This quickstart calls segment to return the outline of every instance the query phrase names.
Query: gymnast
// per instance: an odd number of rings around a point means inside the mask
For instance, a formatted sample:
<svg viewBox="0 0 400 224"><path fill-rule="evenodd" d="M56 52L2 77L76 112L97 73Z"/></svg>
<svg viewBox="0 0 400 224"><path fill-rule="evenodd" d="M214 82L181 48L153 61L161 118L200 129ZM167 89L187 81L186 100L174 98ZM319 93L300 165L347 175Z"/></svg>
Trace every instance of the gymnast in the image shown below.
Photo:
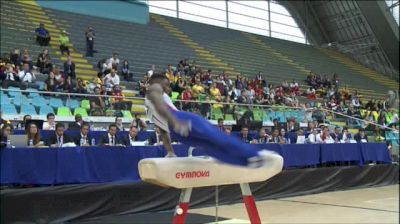
<svg viewBox="0 0 400 224"><path fill-rule="evenodd" d="M167 153L166 157L176 157L171 142L171 135L183 144L201 149L208 155L222 162L234 165L244 166L251 168L257 168L264 165L269 155L276 153L271 151L265 150L260 151L253 145L245 143L234 137L226 135L220 131L205 119L193 113L178 110L174 105L169 95L171 91L169 79L165 75L156 73L151 76L149 82L149 86L146 92L145 103L149 119L153 121L156 126L160 128L162 141Z"/></svg>

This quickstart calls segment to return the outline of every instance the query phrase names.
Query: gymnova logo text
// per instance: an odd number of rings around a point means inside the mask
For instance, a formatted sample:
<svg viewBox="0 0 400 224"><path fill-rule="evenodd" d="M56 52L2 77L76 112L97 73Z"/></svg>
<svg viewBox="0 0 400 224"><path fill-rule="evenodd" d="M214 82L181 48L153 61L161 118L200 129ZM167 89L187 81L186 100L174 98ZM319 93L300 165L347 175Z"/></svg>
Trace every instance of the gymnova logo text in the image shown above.
<svg viewBox="0 0 400 224"><path fill-rule="evenodd" d="M210 171L189 171L187 172L177 172L175 175L176 179L185 179L194 178L209 177L210 175Z"/></svg>

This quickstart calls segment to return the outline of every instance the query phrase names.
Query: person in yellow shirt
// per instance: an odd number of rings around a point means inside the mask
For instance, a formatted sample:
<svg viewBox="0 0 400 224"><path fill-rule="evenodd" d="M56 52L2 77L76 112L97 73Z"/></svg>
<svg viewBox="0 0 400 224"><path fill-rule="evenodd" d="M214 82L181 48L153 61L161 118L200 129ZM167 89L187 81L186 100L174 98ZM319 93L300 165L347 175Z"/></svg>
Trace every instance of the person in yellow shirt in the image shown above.
<svg viewBox="0 0 400 224"><path fill-rule="evenodd" d="M220 91L217 87L215 82L213 82L210 89L210 94L212 99L215 100L220 101L221 99L221 95Z"/></svg>
<svg viewBox="0 0 400 224"><path fill-rule="evenodd" d="M59 37L60 45L60 50L62 55L64 55L64 53L67 53L68 56L70 53L69 48L70 42L69 38L67 34L69 34L64 30L63 30L60 35Z"/></svg>
<svg viewBox="0 0 400 224"><path fill-rule="evenodd" d="M205 90L203 86L198 79L195 84L192 88L192 95L194 99L197 99L199 95L200 94L204 94Z"/></svg>

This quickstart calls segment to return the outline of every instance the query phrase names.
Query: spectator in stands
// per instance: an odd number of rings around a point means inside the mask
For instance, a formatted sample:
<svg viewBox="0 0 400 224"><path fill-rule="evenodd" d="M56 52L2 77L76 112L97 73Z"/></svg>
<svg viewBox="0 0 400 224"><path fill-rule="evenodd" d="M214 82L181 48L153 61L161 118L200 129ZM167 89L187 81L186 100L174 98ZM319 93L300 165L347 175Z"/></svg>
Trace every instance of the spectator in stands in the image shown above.
<svg viewBox="0 0 400 224"><path fill-rule="evenodd" d="M51 39L49 31L46 29L45 28L43 23L42 22L39 26L39 28L36 28L35 32L36 36L36 40L39 45L42 46L48 46L49 43Z"/></svg>
<svg viewBox="0 0 400 224"><path fill-rule="evenodd" d="M10 60L12 64L16 67L22 64L22 60L21 53L19 48L15 48L11 54L10 56Z"/></svg>
<svg viewBox="0 0 400 224"><path fill-rule="evenodd" d="M130 72L129 67L129 62L126 60L124 60L122 65L121 68L121 75L124 77L125 81L132 81L133 77L133 74Z"/></svg>
<svg viewBox="0 0 400 224"><path fill-rule="evenodd" d="M124 101L125 96L124 95L120 86L119 85L115 85L113 88L112 96L111 101L112 104L114 109L117 110L130 110L132 104L131 101Z"/></svg>
<svg viewBox="0 0 400 224"><path fill-rule="evenodd" d="M354 140L358 141L356 142L359 143L364 143L368 142L368 138L366 134L364 129L362 128L360 128L357 134L354 135Z"/></svg>
<svg viewBox="0 0 400 224"><path fill-rule="evenodd" d="M64 133L65 129L65 127L63 123L57 123L55 127L55 132L51 135L49 137L46 145L50 147L62 147L63 145L64 144L72 142L74 142L73 139Z"/></svg>
<svg viewBox="0 0 400 224"><path fill-rule="evenodd" d="M361 107L361 103L359 98L358 95L356 95L352 96L352 98L351 103L353 107L357 109Z"/></svg>
<svg viewBox="0 0 400 224"><path fill-rule="evenodd" d="M94 94L98 96L96 96L90 97L90 114L93 116L103 116L104 114L105 108L105 104L104 99L100 96L100 89L99 87L95 87L94 90Z"/></svg>
<svg viewBox="0 0 400 224"><path fill-rule="evenodd" d="M117 131L123 131L125 130L123 124L123 120L121 116L117 116L115 119L115 123L114 123L117 128Z"/></svg>
<svg viewBox="0 0 400 224"><path fill-rule="evenodd" d="M258 136L255 140L254 138L254 143L259 144L265 144L269 142L271 137L267 134L265 128L261 128L259 131Z"/></svg>
<svg viewBox="0 0 400 224"><path fill-rule="evenodd" d="M53 64L52 66L51 60L48 49L44 49L42 53L38 55L38 59L36 65L39 69L40 73L45 74L49 74L52 70Z"/></svg>
<svg viewBox="0 0 400 224"><path fill-rule="evenodd" d="M88 27L85 33L86 41L86 56L89 57L93 57L94 49L94 43L95 35L94 31L92 27Z"/></svg>
<svg viewBox="0 0 400 224"><path fill-rule="evenodd" d="M341 134L338 137L338 141L342 143L348 143L352 138L351 133L348 132L348 128L346 127L344 127Z"/></svg>
<svg viewBox="0 0 400 224"><path fill-rule="evenodd" d="M197 99L200 94L204 94L205 93L205 89L203 85L201 84L200 80L197 80L195 84L194 86L193 84L192 91L192 97L193 99Z"/></svg>
<svg viewBox="0 0 400 224"><path fill-rule="evenodd" d="M82 116L81 114L76 114L75 117L75 122L70 124L69 123L68 130L75 131L81 130L81 128L83 124L87 124L87 122L83 121Z"/></svg>
<svg viewBox="0 0 400 224"><path fill-rule="evenodd" d="M248 127L244 126L241 129L240 138L243 142L247 143L251 143L253 140L249 135L249 131Z"/></svg>
<svg viewBox="0 0 400 224"><path fill-rule="evenodd" d="M68 33L64 30L63 30L60 35L59 38L60 44L60 48L59 46L62 55L64 55L65 52L68 55L70 55L70 49L69 51L70 41L68 35Z"/></svg>
<svg viewBox="0 0 400 224"><path fill-rule="evenodd" d="M192 92L190 86L186 86L186 89L182 92L181 97L181 99L185 102L182 102L182 110L188 111L192 106L192 103L190 102L186 102L184 101L188 101L192 100Z"/></svg>
<svg viewBox="0 0 400 224"><path fill-rule="evenodd" d="M6 69L4 72L3 76L4 78L2 82L2 88L7 89L9 86L21 88L21 84L20 79L18 75L15 71L12 65L13 64L6 64Z"/></svg>
<svg viewBox="0 0 400 224"><path fill-rule="evenodd" d="M6 123L2 126L1 130L0 141L0 148L4 148L7 144L9 134L10 136L13 132L13 128L14 129L12 124L8 123Z"/></svg>
<svg viewBox="0 0 400 224"><path fill-rule="evenodd" d="M217 84L214 82L213 82L209 90L210 91L211 99L216 100L218 101L222 99L221 93L219 89L217 88Z"/></svg>
<svg viewBox="0 0 400 224"><path fill-rule="evenodd" d="M316 93L315 89L312 87L311 87L307 90L306 95L306 97L310 106L313 107L314 107L315 103L316 99L317 101Z"/></svg>
<svg viewBox="0 0 400 224"><path fill-rule="evenodd" d="M117 74L115 69L111 69L111 72L104 77L103 81L107 88L113 88L114 85L119 85L120 83L120 79L118 75Z"/></svg>
<svg viewBox="0 0 400 224"><path fill-rule="evenodd" d="M217 121L217 128L222 132L226 131L225 130L224 123L224 119L223 118L219 118Z"/></svg>
<svg viewBox="0 0 400 224"><path fill-rule="evenodd" d="M73 84L70 76L69 76L65 78L61 78L59 85L58 85L56 90L57 92L72 93L75 88L74 89L74 84ZM63 98L67 97L64 95L60 97Z"/></svg>
<svg viewBox="0 0 400 224"><path fill-rule="evenodd" d="M34 68L33 67L33 60L31 55L27 49L24 49L24 51L22 55L22 63L24 64L28 64L30 69Z"/></svg>
<svg viewBox="0 0 400 224"><path fill-rule="evenodd" d="M32 88L38 89L38 85L36 83L36 77L34 73L30 70L29 64L24 64L23 70L18 73L19 78L21 81L21 89Z"/></svg>
<svg viewBox="0 0 400 224"><path fill-rule="evenodd" d="M76 77L75 68L76 67L74 62L72 61L72 57L70 56L68 56L68 60L65 62L64 63L64 73L65 75L71 77L74 81Z"/></svg>
<svg viewBox="0 0 400 224"><path fill-rule="evenodd" d="M138 131L135 127L131 126L128 133L123 137L123 139L124 145L128 146L132 146L134 145L136 141L139 141L138 136Z"/></svg>
<svg viewBox="0 0 400 224"><path fill-rule="evenodd" d="M119 58L117 57L119 56L118 53L113 53L113 55L109 60L109 64L112 66L107 66L113 68L111 69L115 69L119 66L120 62Z"/></svg>
<svg viewBox="0 0 400 224"><path fill-rule="evenodd" d="M90 129L90 127L88 123L83 123L80 127L80 132L74 139L74 143L78 146L91 146L92 144L92 138L89 133Z"/></svg>
<svg viewBox="0 0 400 224"><path fill-rule="evenodd" d="M86 94L88 93L87 88L85 84L82 80L83 79L77 79L77 85L74 91L76 93L82 94Z"/></svg>
<svg viewBox="0 0 400 224"><path fill-rule="evenodd" d="M316 143L317 143L317 139L319 139L320 138L317 128L313 128L311 133L308 136L308 142L313 144Z"/></svg>
<svg viewBox="0 0 400 224"><path fill-rule="evenodd" d="M42 138L41 139L40 131L36 123L30 123L26 129L26 133L28 142L27 141L27 146L32 147L37 147L44 146L44 142Z"/></svg>
<svg viewBox="0 0 400 224"><path fill-rule="evenodd" d="M131 124L129 125L134 127L139 131L145 130L147 127L147 126L146 122L142 119L141 119L139 114L135 114L134 118L131 123Z"/></svg>
<svg viewBox="0 0 400 224"><path fill-rule="evenodd" d="M45 80L44 85L44 90L47 91L51 92L55 92L57 87L58 83L55 79L55 76L53 72L52 72L47 76L49 77Z"/></svg>
<svg viewBox="0 0 400 224"><path fill-rule="evenodd" d="M99 145L106 146L114 146L119 144L123 144L122 139L120 139L117 135L117 126L114 124L110 124L108 128L108 132L100 139Z"/></svg>
<svg viewBox="0 0 400 224"><path fill-rule="evenodd" d="M144 96L148 85L149 77L147 74L145 74L142 80L141 79L138 83L139 92L140 96Z"/></svg>
<svg viewBox="0 0 400 224"><path fill-rule="evenodd" d="M225 128L224 133L227 135L231 135L232 129L230 128Z"/></svg>

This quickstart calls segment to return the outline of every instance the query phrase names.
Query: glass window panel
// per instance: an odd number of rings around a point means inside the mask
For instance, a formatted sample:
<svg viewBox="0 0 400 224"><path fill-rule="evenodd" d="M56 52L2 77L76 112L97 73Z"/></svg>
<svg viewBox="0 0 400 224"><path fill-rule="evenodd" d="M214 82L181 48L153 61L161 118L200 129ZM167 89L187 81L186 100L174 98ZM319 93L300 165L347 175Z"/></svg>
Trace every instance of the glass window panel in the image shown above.
<svg viewBox="0 0 400 224"><path fill-rule="evenodd" d="M282 24L286 24L291 26L298 27L296 22L295 21L292 17L289 17L284 15L273 13L271 11L271 21L273 22L277 22Z"/></svg>
<svg viewBox="0 0 400 224"><path fill-rule="evenodd" d="M279 33L271 32L271 37L282 39L295 42L302 43L304 44L305 42L304 38L296 37L283 34Z"/></svg>
<svg viewBox="0 0 400 224"><path fill-rule="evenodd" d="M226 15L223 11L216 9L209 8L206 6L197 4L197 1L192 3L188 2L180 1L179 4L179 8L180 12L184 12L184 13L196 15L204 17L213 18L217 20L221 20L226 21Z"/></svg>
<svg viewBox="0 0 400 224"><path fill-rule="evenodd" d="M269 36L269 31L267 30L258 29L246 26L246 25L233 24L229 24L229 28L232 29L236 30L243 31L251 33L260 34L260 35Z"/></svg>
<svg viewBox="0 0 400 224"><path fill-rule="evenodd" d="M269 25L267 20L262 20L245 16L236 14L229 11L228 16L229 23L234 23L246 26L255 27L257 27L261 29L269 29Z"/></svg>
<svg viewBox="0 0 400 224"><path fill-rule="evenodd" d="M198 0L194 1L183 1L181 0L179 4L181 4L183 2L193 3L198 5L202 5L208 7L224 10L226 5L225 1L207 1L201 0L203 1Z"/></svg>
<svg viewBox="0 0 400 224"><path fill-rule="evenodd" d="M293 27L280 24L272 22L271 23L271 31L280 33L289 35L296 36L301 38L303 37L304 39L304 36L300 29L298 28Z"/></svg>
<svg viewBox="0 0 400 224"><path fill-rule="evenodd" d="M249 6L253 8L257 8L261 10L268 10L268 2L266 1L250 1L246 0L244 1L229 1L228 4L236 5L240 5L247 8L249 8L245 6Z"/></svg>
<svg viewBox="0 0 400 224"><path fill-rule="evenodd" d="M176 17L176 1L150 1L148 2L149 6L149 12L164 15L169 16Z"/></svg>
<svg viewBox="0 0 400 224"><path fill-rule="evenodd" d="M290 14L283 6L278 3L272 1L271 3L270 1L270 11L273 12L279 13L281 14L290 16Z"/></svg>
<svg viewBox="0 0 400 224"><path fill-rule="evenodd" d="M220 21L210 18L208 18L196 15L188 14L185 12L180 12L180 19L184 19L193 21L208 24L222 27L226 27L226 21Z"/></svg>
<svg viewBox="0 0 400 224"><path fill-rule="evenodd" d="M262 19L268 20L268 11L266 10L258 9L242 5L243 4L238 4L234 2L228 2L228 8L229 12L233 12L245 15L247 15L250 17L256 17ZM266 1L265 3L267 4Z"/></svg>

